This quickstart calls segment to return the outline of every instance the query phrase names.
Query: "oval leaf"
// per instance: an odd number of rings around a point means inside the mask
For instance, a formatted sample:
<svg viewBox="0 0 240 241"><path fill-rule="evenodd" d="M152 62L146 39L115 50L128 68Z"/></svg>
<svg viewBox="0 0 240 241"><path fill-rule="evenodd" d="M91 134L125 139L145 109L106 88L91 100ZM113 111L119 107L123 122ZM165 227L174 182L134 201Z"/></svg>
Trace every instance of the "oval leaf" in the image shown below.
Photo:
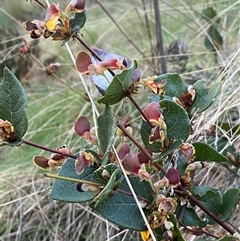
<svg viewBox="0 0 240 241"><path fill-rule="evenodd" d="M8 120L14 126L14 130L16 138L16 142L12 142L11 145L15 144L18 145L21 143L21 139L27 131L28 124L26 112L27 110L27 99L25 91L19 80L17 78L6 66L4 69L4 73L2 81L0 84L0 117L3 121Z"/></svg>
<svg viewBox="0 0 240 241"><path fill-rule="evenodd" d="M227 162L228 160L226 157L219 153L213 148L207 144L199 142L194 142L196 143L192 143L195 148L195 161L214 162Z"/></svg>

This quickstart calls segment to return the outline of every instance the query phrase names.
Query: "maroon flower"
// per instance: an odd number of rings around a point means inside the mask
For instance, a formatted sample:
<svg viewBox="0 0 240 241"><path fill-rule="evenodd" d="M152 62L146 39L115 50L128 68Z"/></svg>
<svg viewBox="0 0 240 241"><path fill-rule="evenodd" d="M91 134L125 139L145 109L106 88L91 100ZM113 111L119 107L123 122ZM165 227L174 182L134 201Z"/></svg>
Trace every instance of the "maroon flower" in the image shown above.
<svg viewBox="0 0 240 241"><path fill-rule="evenodd" d="M46 158L46 157L39 155L34 156L33 159L34 164L43 169L48 170L54 167L61 167L67 158L65 155L62 155L57 153L53 153L50 158ZM60 151L64 154L72 154L72 152L65 146L61 146L63 147L56 148L56 150Z"/></svg>
<svg viewBox="0 0 240 241"><path fill-rule="evenodd" d="M74 129L76 133L87 141L92 143L95 144L97 143L97 139L95 135L94 134L90 132L90 123L87 117L83 116L81 116L77 118L74 125Z"/></svg>
<svg viewBox="0 0 240 241"><path fill-rule="evenodd" d="M66 13L73 11L80 13L83 12L86 4L86 1L84 0L71 0L71 1L66 8Z"/></svg>
<svg viewBox="0 0 240 241"><path fill-rule="evenodd" d="M148 107L147 107L143 110L143 114L144 113L146 117L150 122L153 126L162 125L163 119L163 118L162 114L160 110L160 106L158 102L152 102L150 103L149 103Z"/></svg>
<svg viewBox="0 0 240 241"><path fill-rule="evenodd" d="M116 70L116 69L121 70L125 68L125 67L121 61L120 61L116 58L108 59L101 61L98 62L98 64L93 64L93 63L90 56L87 52L83 51L82 51L78 53L76 60L76 67L79 73L84 74L90 75L91 76L101 74L103 75L104 73L107 69Z"/></svg>
<svg viewBox="0 0 240 241"><path fill-rule="evenodd" d="M123 166L126 171L134 174L138 176L139 176L140 179L143 179L147 181L150 179L150 176L148 172L146 171L145 164L141 164L139 160L138 155L130 151L130 148L128 144L124 142L118 151L118 155L121 161ZM147 160L145 156L143 161Z"/></svg>
<svg viewBox="0 0 240 241"><path fill-rule="evenodd" d="M140 150L137 155L139 160L140 164L149 164L150 160L148 156ZM150 155L151 157L153 153L151 148L150 147L146 147L144 148Z"/></svg>
<svg viewBox="0 0 240 241"><path fill-rule="evenodd" d="M84 170L85 167L88 166L92 165L94 162L94 158L91 154L84 151L81 151L77 158L75 162L75 169L77 174L81 174Z"/></svg>

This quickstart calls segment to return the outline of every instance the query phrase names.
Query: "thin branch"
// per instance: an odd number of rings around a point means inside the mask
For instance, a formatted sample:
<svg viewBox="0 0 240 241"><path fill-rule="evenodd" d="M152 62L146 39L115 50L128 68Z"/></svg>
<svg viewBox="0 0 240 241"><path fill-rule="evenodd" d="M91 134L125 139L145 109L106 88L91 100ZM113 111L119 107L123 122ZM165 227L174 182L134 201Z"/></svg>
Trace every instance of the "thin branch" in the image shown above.
<svg viewBox="0 0 240 241"><path fill-rule="evenodd" d="M37 143L34 143L34 142L22 139L21 141L25 144L31 146L47 151L52 153L56 153L61 155L75 159L77 158L77 155L68 154L66 153L62 153L62 152L55 149L50 148Z"/></svg>
<svg viewBox="0 0 240 241"><path fill-rule="evenodd" d="M147 121L151 128L153 128L152 124L151 123L147 117L145 115L140 107L130 94L131 93L127 93L127 95L126 95L137 109L143 118Z"/></svg>

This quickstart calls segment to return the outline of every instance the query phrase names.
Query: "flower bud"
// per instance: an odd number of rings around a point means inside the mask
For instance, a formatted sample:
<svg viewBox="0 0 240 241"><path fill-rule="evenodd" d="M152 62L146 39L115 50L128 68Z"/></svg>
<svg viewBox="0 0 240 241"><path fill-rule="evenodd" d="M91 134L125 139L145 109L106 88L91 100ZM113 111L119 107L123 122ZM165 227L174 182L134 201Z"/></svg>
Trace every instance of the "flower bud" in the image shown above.
<svg viewBox="0 0 240 241"><path fill-rule="evenodd" d="M204 163L202 162L195 162L190 164L189 164L186 169L185 172L186 174L186 172L190 172L195 170L204 168Z"/></svg>

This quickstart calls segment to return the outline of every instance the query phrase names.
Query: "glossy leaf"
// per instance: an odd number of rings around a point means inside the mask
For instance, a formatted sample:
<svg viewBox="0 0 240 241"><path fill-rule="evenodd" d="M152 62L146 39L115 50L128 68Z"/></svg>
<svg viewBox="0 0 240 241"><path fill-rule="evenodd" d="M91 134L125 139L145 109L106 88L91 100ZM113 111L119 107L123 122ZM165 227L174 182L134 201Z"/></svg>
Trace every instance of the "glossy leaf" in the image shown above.
<svg viewBox="0 0 240 241"><path fill-rule="evenodd" d="M28 124L26 112L27 110L27 99L25 91L19 80L17 78L7 67L5 67L2 81L0 84L0 119L9 121L13 125L16 139L16 141L9 144L14 145L18 145L21 143L21 139L27 131Z"/></svg>
<svg viewBox="0 0 240 241"><path fill-rule="evenodd" d="M76 202L85 202L93 199L95 192L85 191L87 192L80 192L76 189L77 183L69 181L61 180L57 180L57 178L54 182L51 192L49 197L56 200L73 203ZM58 174L58 175L73 178L82 179L90 181L92 181L92 174L95 170L97 168L93 167L85 167L84 172L79 175L76 173L75 168L75 159L70 158L66 160Z"/></svg>
<svg viewBox="0 0 240 241"><path fill-rule="evenodd" d="M229 140L225 137L219 137L216 142L216 140L215 136L209 136L207 139L207 143L212 147L218 151L222 151L222 155L223 155L227 157L228 152L232 154L236 161L237 159L237 151L235 147L229 143ZM240 132L240 127L239 130ZM238 133L237 135L239 135Z"/></svg>
<svg viewBox="0 0 240 241"><path fill-rule="evenodd" d="M139 231L146 230L145 224L139 211L134 199L131 195L131 192L124 178L120 187L112 195L102 201L97 207L93 208L99 212L99 213L110 221L120 226L125 228L137 230ZM138 177L133 177L133 176L129 178L131 183L132 184L137 196L149 200L150 202L154 199L151 194L152 190L148 182L144 181L140 182ZM143 209L147 217L151 212L147 209ZM130 194L130 195L120 192L122 190Z"/></svg>
<svg viewBox="0 0 240 241"><path fill-rule="evenodd" d="M178 158L176 162L177 164L177 168L181 176L184 176L186 168L188 165L189 164L186 159L185 155L181 152L179 152Z"/></svg>
<svg viewBox="0 0 240 241"><path fill-rule="evenodd" d="M178 74L174 73L173 74L169 73L168 74L164 74L159 76L155 79L155 82L161 82L165 80L166 80L166 83L163 88L165 92L165 95L171 97L176 97L179 99L181 99L181 94L186 93L188 85L182 81L181 77Z"/></svg>
<svg viewBox="0 0 240 241"><path fill-rule="evenodd" d="M105 95L105 96L97 101L100 103L105 103L103 104L113 105L119 102L125 97L128 90L132 83L132 77L137 66L136 60L135 62L134 60L134 64L128 69L123 70L121 73L115 76L110 84L106 90Z"/></svg>
<svg viewBox="0 0 240 241"><path fill-rule="evenodd" d="M215 82L210 85L209 88L205 88L204 85L205 81L204 80L200 80L193 84L193 86L196 91L196 96L194 101L191 107L189 108L193 111L194 110L198 110L196 111L201 112L207 109L212 103L214 99L217 95L221 87L223 82Z"/></svg>
<svg viewBox="0 0 240 241"><path fill-rule="evenodd" d="M218 162L216 163L223 162L227 162L228 160L226 157L219 153L213 148L207 144L199 142L195 142L191 144L195 147L195 161L214 162Z"/></svg>
<svg viewBox="0 0 240 241"><path fill-rule="evenodd" d="M113 142L115 133L116 125L110 109L109 105L106 105L104 112L99 116L97 120L98 124L98 136L100 144L100 146L103 154L104 156L111 146Z"/></svg>
<svg viewBox="0 0 240 241"><path fill-rule="evenodd" d="M190 129L190 121L187 113L181 106L170 100L161 100L160 104L164 118L164 120L167 126L167 138L168 136L170 142L168 150L160 155L159 158L172 152L183 142L188 138ZM150 145L149 142L149 136L151 131L151 127L144 121L142 121L141 130L140 129L141 136L145 146L150 146L154 152L160 152L159 148L161 144L159 143L154 143Z"/></svg>

